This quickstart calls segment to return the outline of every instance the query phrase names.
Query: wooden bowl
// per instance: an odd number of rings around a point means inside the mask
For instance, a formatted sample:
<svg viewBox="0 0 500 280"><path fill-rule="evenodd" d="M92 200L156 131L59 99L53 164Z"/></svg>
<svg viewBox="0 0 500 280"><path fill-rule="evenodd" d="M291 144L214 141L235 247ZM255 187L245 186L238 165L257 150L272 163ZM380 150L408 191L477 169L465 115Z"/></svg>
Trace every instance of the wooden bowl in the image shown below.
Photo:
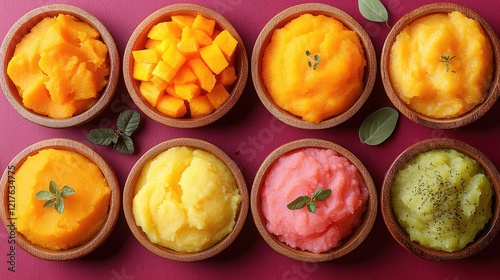
<svg viewBox="0 0 500 280"><path fill-rule="evenodd" d="M321 262L333 260L342 257L355 249L365 240L372 228L376 219L378 206L377 191L374 183L368 171L359 159L346 149L336 144L324 140L314 139L303 139L287 143L276 149L267 157L259 168L252 186L251 197L251 210L254 221L260 234L269 245L277 252L292 259L307 262ZM333 150L345 157L358 169L369 191L369 196L366 209L361 222L357 228L336 247L324 253L313 253L293 248L280 241L278 237L268 231L265 224L266 220L261 209L261 196L263 185L269 169L278 158L292 151L311 147L329 149Z"/></svg>
<svg viewBox="0 0 500 280"><path fill-rule="evenodd" d="M220 149L212 144L198 139L186 138L178 138L166 141L155 146L145 153L136 163L131 170L128 177L124 188L123 199L123 207L127 223L133 234L142 245L151 252L159 256L170 260L186 262L198 261L212 257L223 251L235 240L242 229L247 216L249 204L249 196L245 180L240 170L234 161ZM203 150L212 154L225 163L235 178L241 199L240 205L235 217L236 221L235 225L232 231L221 240L213 246L200 252L188 253L184 253L173 250L151 242L140 226L137 226L135 220L132 209L133 205L133 201L136 191L136 185L143 169L144 165L161 153L173 147L181 147L183 146Z"/></svg>
<svg viewBox="0 0 500 280"><path fill-rule="evenodd" d="M254 46L251 63L252 67L252 77L255 89L261 101L270 113L278 119L291 126L304 129L323 129L332 127L344 122L354 115L362 106L368 98L373 88L377 72L377 60L375 51L370 37L359 23L344 11L326 4L311 3L293 6L282 11L275 16L264 26L257 39ZM366 61L365 72L363 79L364 89L360 96L353 106L343 113L317 123L308 122L282 109L276 105L269 93L265 85L261 74L262 70L262 61L266 47L270 43L274 30L281 28L294 19L304 14L321 15L329 16L336 19L343 23L347 28L356 32L363 48Z"/></svg>
<svg viewBox="0 0 500 280"><path fill-rule="evenodd" d="M494 29L478 14L469 8L453 3L435 3L420 7L404 15L394 26L389 33L384 44L381 56L380 70L384 87L389 98L396 108L408 118L414 122L427 127L439 129L447 129L456 128L467 125L475 121L481 117L491 108L498 98L500 91L499 85L500 75L500 66L498 62L500 55L500 43L497 35ZM433 14L442 13L446 14L454 11L459 11L468 17L475 20L481 25L490 41L492 47L494 64L491 85L484 101L468 112L458 117L445 119L438 119L426 116L415 111L401 101L392 84L389 73L389 64L391 48L401 30L416 20L425 16Z"/></svg>
<svg viewBox="0 0 500 280"><path fill-rule="evenodd" d="M498 202L500 195L500 175L492 162L482 153L468 144L458 140L443 138L437 138L422 141L415 144L408 148L400 154L392 164L385 177L382 188L380 200L383 219L389 231L396 241L407 250L422 258L433 261L447 261L463 259L471 256L483 250L496 236L500 228L500 205ZM400 226L393 212L391 202L391 189L397 174L406 162L418 154L438 148L450 148L467 155L474 159L483 167L493 184L494 189L493 194L492 218L482 231L480 231L476 237L474 242L469 244L462 250L450 253L426 248L410 240L409 236Z"/></svg>
<svg viewBox="0 0 500 280"><path fill-rule="evenodd" d="M8 32L0 48L0 53L5 54L0 61L0 67L2 71L0 80L0 84L9 102L20 115L32 122L43 126L55 128L61 128L74 127L88 122L99 115L107 106L111 101L117 87L120 73L120 59L118 51L113 38L104 25L94 16L78 7L64 4L54 4L37 8L27 13L18 20L11 28ZM56 119L36 113L23 105L21 97L19 96L17 88L7 74L7 66L13 55L16 46L29 31L44 18L57 16L59 13L71 15L95 28L99 32L101 39L108 48L108 58L110 70L108 77L108 83L100 93L100 96L95 104L88 110L78 115L64 119Z"/></svg>
<svg viewBox="0 0 500 280"><path fill-rule="evenodd" d="M243 41L236 30L231 23L218 13L205 7L194 4L181 3L167 6L156 11L143 20L137 27L132 34L128 42L124 53L123 64L123 70L125 83L131 97L135 104L149 117L157 122L171 127L184 128L191 128L204 126L213 123L229 112L235 105L241 96L245 87L248 76L248 60L246 50ZM142 96L139 91L140 82L133 78L134 58L133 60L132 51L143 49L147 40L147 34L154 25L162 22L169 21L172 15L188 15L195 16L199 14L216 22L215 27L220 30L227 30L238 42L237 48L233 59L235 64L237 79L233 85L231 90L229 99L218 109L206 116L195 118L183 117L185 118L175 118L167 116L163 114L149 104Z"/></svg>
<svg viewBox="0 0 500 280"><path fill-rule="evenodd" d="M7 230L8 234L15 239L16 244L30 254L41 259L59 261L75 259L86 256L100 246L108 237L111 233L117 221L120 210L120 187L118 181L114 172L102 157L89 147L79 142L68 139L50 139L44 141L38 142L28 147L22 151L12 160L4 171L0 181L0 189L2 196L2 206L0 209L0 217ZM13 209L12 192L15 192L15 183L12 182L15 178L16 169L21 166L28 157L48 148L72 151L80 154L86 157L97 165L101 170L111 189L110 202L108 208L108 214L103 226L93 238L78 246L64 250L52 250L41 247L32 243L25 237L14 229L8 226L12 222L16 221L11 218Z"/></svg>

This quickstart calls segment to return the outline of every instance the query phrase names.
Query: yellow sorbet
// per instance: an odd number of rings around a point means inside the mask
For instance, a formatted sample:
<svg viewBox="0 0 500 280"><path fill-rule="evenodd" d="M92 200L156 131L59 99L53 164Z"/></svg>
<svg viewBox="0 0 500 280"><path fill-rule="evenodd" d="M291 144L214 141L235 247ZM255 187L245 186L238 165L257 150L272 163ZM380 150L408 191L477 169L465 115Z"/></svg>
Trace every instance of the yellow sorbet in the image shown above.
<svg viewBox="0 0 500 280"><path fill-rule="evenodd" d="M264 83L274 102L283 109L309 122L318 123L333 116L343 113L355 103L363 89L363 75L366 62L363 49L356 33L348 29L336 19L322 15L314 16L310 14L305 14L287 23L283 28L274 30L271 41L265 50L262 63L262 75ZM320 57L316 69L314 67L316 54ZM311 54L306 56L306 51Z"/></svg>
<svg viewBox="0 0 500 280"><path fill-rule="evenodd" d="M59 14L58 16L45 18L32 28L30 32L24 36L16 47L14 54L8 64L7 73L17 88L24 106L39 114L59 119L69 118L90 108L96 101L100 92L108 83L107 78L109 71L107 56L107 46L101 41L98 31L89 25L76 19L72 15Z"/></svg>
<svg viewBox="0 0 500 280"><path fill-rule="evenodd" d="M184 147L173 147L158 155L147 163L142 170L136 186L136 194L133 200L133 214L137 225L141 227L152 242L179 252L197 252L211 247L231 232L235 224L235 219L241 200L235 179L226 165L214 155L205 151Z"/></svg>
<svg viewBox="0 0 500 280"><path fill-rule="evenodd" d="M414 110L424 115L435 118L453 118L468 112L484 100L491 83L493 68L493 57L491 45L480 24L457 11L446 14L433 14L419 19L403 29L396 39L391 49L389 64L389 75L394 88L401 100Z"/></svg>
<svg viewBox="0 0 500 280"><path fill-rule="evenodd" d="M17 170L15 180L15 191L16 210L15 214L17 226L17 230L31 242L45 248L55 250L62 250L78 246L96 235L103 225L107 216L111 190L106 180L98 166L83 155L68 150L45 149L29 157ZM35 194L42 190L49 190L49 181L54 181L58 186L60 191L65 184L74 189L76 194L66 197L64 211L61 215L53 208L43 208L45 201L36 199Z"/></svg>
<svg viewBox="0 0 500 280"><path fill-rule="evenodd" d="M461 250L469 243L473 241L477 233L483 229L492 216L492 204L493 188L492 183L479 163L470 157L452 149L438 149L420 154L409 161L398 173L392 189L392 207L399 223L409 235L411 239L428 248L449 252Z"/></svg>

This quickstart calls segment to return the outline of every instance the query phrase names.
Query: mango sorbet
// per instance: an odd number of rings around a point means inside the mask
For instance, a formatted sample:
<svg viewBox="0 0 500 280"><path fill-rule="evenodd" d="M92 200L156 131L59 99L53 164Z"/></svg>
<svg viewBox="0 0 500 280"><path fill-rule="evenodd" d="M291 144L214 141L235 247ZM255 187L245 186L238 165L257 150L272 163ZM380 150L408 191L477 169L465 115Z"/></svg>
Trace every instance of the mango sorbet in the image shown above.
<svg viewBox="0 0 500 280"><path fill-rule="evenodd" d="M325 252L335 247L359 225L369 196L368 190L357 168L345 157L330 149L310 148L304 148L281 156L270 168L264 182L261 196L262 200L262 212L266 220L266 226L269 232L275 235L283 242L294 248L315 253ZM319 188L332 190L330 197L323 201L316 201L317 207L315 214L311 212L306 208L291 211L286 205L301 196L311 196Z"/></svg>
<svg viewBox="0 0 500 280"><path fill-rule="evenodd" d="M106 180L98 166L82 155L68 150L45 149L29 157L18 169L16 176L16 189L15 196L16 206L17 230L31 242L45 248L55 250L62 250L78 246L96 235L103 225L107 216L107 212L111 191ZM66 197L64 211L61 215L53 208L43 208L45 201L36 199L35 194L42 190L49 190L49 181L54 181L59 187L59 191L65 185L69 186L75 190L76 194Z"/></svg>
<svg viewBox="0 0 500 280"><path fill-rule="evenodd" d="M231 232L235 224L235 219L241 199L235 180L231 172L223 162L212 154L202 150L185 147L173 147L157 155L144 166L136 185L136 194L133 200L133 214L137 225L141 227L151 242L179 252L198 252L211 247Z"/></svg>
<svg viewBox="0 0 500 280"><path fill-rule="evenodd" d="M398 173L391 194L394 213L400 225L409 235L411 239L425 247L446 252L452 252L460 250L467 246L484 227L492 217L492 204L493 188L492 183L479 163L468 156L453 149L436 149L418 155L405 164Z"/></svg>
<svg viewBox="0 0 500 280"><path fill-rule="evenodd" d="M446 14L433 14L418 19L403 29L397 37L391 49L389 64L389 73L392 84L400 99L411 108L419 113L434 118L454 118L468 112L476 106L484 101L491 83L493 71L493 55L491 45L479 23L457 11Z"/></svg>
<svg viewBox="0 0 500 280"><path fill-rule="evenodd" d="M363 89L363 75L366 62L363 49L356 33L348 29L340 22L334 18L321 15L305 14L287 23L284 27L273 32L271 41L265 50L262 63L262 78L271 98L280 108L300 117L305 121L316 123L342 113L351 107L359 97Z"/></svg>
<svg viewBox="0 0 500 280"><path fill-rule="evenodd" d="M89 25L76 19L70 15L60 14L56 17L47 17L34 26L30 32L24 36L16 47L14 54L7 67L7 73L17 88L24 106L39 114L58 119L68 118L81 113L90 108L96 101L100 92L107 84L107 77L109 73L109 68L107 58L107 46L100 40L98 31Z"/></svg>

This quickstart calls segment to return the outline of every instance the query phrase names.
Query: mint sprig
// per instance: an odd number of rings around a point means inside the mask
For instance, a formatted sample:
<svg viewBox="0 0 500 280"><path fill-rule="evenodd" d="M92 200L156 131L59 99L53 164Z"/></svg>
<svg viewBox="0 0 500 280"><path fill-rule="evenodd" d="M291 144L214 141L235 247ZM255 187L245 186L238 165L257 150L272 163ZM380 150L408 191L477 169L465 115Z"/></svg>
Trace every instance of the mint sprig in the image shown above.
<svg viewBox="0 0 500 280"><path fill-rule="evenodd" d="M95 129L91 131L87 134L87 139L92 143L98 145L105 146L113 144L113 148L117 151L123 154L133 154L135 150L133 141L131 137L134 132L136 131L139 126L140 122L140 115L137 111L133 110L128 110L121 112L117 120L117 129L107 128L101 128Z"/></svg>
<svg viewBox="0 0 500 280"><path fill-rule="evenodd" d="M318 66L321 61L321 57L317 54L312 57L311 55L312 55L310 51L308 50L307 49L305 53L308 59L308 66L313 68L313 70L316 70Z"/></svg>
<svg viewBox="0 0 500 280"><path fill-rule="evenodd" d="M323 201L327 199L331 194L331 190L329 189L323 190L325 189L319 188L314 192L312 197L306 196L300 196L288 204L287 203L287 208L291 210L296 210L301 209L305 207L307 207L308 211L312 213L315 213L317 209L317 204L314 202L319 201Z"/></svg>
<svg viewBox="0 0 500 280"><path fill-rule="evenodd" d="M45 190L40 191L35 194L35 197L40 200L46 201L43 207L48 208L54 207L59 214L61 214L64 212L65 202L66 197L75 194L75 190L68 186L64 186L60 192L57 185L54 181L50 181L49 186L49 191Z"/></svg>

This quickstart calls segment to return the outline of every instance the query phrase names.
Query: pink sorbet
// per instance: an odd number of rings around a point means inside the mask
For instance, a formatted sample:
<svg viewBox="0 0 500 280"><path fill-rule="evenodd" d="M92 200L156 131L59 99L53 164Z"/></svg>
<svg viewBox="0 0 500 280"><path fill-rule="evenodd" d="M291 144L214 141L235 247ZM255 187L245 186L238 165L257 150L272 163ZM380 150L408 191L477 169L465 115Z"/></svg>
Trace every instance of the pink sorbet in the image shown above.
<svg viewBox="0 0 500 280"><path fill-rule="evenodd" d="M359 225L362 215L366 208L369 193L358 169L346 158L333 150L317 148L305 148L281 156L271 167L265 179L262 191L262 209L268 231L279 237L281 241L292 247L315 253L325 252L335 247ZM315 213L309 212L306 207L298 210L289 210L286 205L298 197L306 195L311 197L318 188L328 189L332 190L330 197L323 201L316 201L317 209Z"/></svg>

